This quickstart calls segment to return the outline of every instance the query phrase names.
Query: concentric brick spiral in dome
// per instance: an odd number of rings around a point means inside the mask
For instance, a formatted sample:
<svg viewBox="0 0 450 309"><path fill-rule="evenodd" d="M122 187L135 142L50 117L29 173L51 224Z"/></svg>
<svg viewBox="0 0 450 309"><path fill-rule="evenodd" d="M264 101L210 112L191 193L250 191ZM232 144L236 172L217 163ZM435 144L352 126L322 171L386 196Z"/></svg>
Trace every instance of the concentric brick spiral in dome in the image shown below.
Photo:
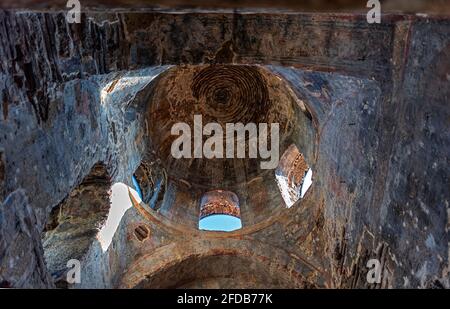
<svg viewBox="0 0 450 309"><path fill-rule="evenodd" d="M203 110L203 114L216 118L216 122L223 123L231 122L252 123L259 123L264 122L270 107L269 91L263 76L256 67L239 65L239 66L222 65L218 66L209 66L204 68L194 75L191 87L194 98L198 99L201 104Z"/></svg>
<svg viewBox="0 0 450 309"><path fill-rule="evenodd" d="M253 123L266 123L270 126L274 123L279 123L280 133L280 148L285 139L289 137L292 132L293 120L295 116L294 109L295 101L282 81L267 71L257 66L235 65L198 65L196 66L179 66L171 69L160 77L154 85L149 102L147 120L148 128L149 146L155 156L161 160L167 171L169 178L186 180L191 184L200 184L204 186L214 188L219 186L225 189L249 180L267 170L260 170L260 159L238 158L231 159L221 158L187 158L175 159L171 153L171 145L178 136L171 134L171 129L174 124L184 122L190 126L192 139L192 152L194 148L193 141L194 134L193 125L195 115L202 115L203 126L212 122L219 123L222 127L225 135L226 123L240 123L244 124ZM204 143L209 136L202 136ZM245 137L248 141L248 133Z"/></svg>

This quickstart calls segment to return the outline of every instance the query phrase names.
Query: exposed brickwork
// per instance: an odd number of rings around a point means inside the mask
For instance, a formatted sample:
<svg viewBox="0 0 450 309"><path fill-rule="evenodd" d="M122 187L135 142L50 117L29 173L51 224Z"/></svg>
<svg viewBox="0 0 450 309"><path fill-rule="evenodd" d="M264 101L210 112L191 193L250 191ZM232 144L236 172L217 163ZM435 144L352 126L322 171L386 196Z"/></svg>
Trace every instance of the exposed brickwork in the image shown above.
<svg viewBox="0 0 450 309"><path fill-rule="evenodd" d="M234 216L240 218L240 211L239 204L237 198L234 193L226 191L217 190L208 192L202 197L201 209L200 214L200 219L201 219L210 215L219 214L224 214Z"/></svg>
<svg viewBox="0 0 450 309"><path fill-rule="evenodd" d="M211 202L204 205L202 207L200 218L201 219L210 215L217 214L224 214L234 216L240 218L240 209L233 204L228 202L229 201L214 201L216 202Z"/></svg>
<svg viewBox="0 0 450 309"><path fill-rule="evenodd" d="M287 174L289 185L294 186L298 186L302 184L303 180L304 177L309 167L308 166L304 158L303 154L299 153L298 153L292 163L292 167L289 170Z"/></svg>
<svg viewBox="0 0 450 309"><path fill-rule="evenodd" d="M298 148L292 143L285 152L281 158L278 166L276 172L277 178L277 182L280 190L283 196L289 207L291 204L296 202L300 197L301 190L305 175L309 168L308 164L306 162L303 154L299 152Z"/></svg>

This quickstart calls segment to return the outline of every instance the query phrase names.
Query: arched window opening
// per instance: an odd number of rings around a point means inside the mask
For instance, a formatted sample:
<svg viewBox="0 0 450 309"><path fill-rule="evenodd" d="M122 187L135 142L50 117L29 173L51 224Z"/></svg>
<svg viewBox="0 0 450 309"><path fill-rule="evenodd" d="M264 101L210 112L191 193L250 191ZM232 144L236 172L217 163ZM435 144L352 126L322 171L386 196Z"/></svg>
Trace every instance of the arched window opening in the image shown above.
<svg viewBox="0 0 450 309"><path fill-rule="evenodd" d="M240 210L238 197L233 192L221 190L215 190L204 193L200 202L200 207L199 230L217 231L224 231L228 232L240 229L242 225L240 217Z"/></svg>
<svg viewBox="0 0 450 309"><path fill-rule="evenodd" d="M293 143L283 154L275 171L276 180L282 196L288 209L289 208L305 195L307 191L312 184L312 170L307 164L303 155Z"/></svg>
<svg viewBox="0 0 450 309"><path fill-rule="evenodd" d="M144 203L149 205L151 209L155 210L159 209L162 203L164 196L166 188L166 183L167 177L164 169L156 162L152 162L148 160L144 160L132 176L133 185L136 191L141 199Z"/></svg>
<svg viewBox="0 0 450 309"><path fill-rule="evenodd" d="M107 250L112 241L114 235L119 226L121 220L127 210L133 206L132 202L130 198L131 193L138 203L142 201L137 191L123 183L115 183L111 188L110 205L110 209L106 221L104 225L99 232L97 237L104 252Z"/></svg>

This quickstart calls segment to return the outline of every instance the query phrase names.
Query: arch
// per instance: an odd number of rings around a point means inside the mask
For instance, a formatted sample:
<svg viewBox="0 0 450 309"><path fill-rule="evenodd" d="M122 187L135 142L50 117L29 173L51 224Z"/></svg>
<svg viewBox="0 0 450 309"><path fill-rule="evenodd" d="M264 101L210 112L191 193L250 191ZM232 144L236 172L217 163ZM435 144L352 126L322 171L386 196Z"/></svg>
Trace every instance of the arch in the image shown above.
<svg viewBox="0 0 450 309"><path fill-rule="evenodd" d="M324 277L323 273L318 268L299 256L257 241L244 239L200 240L183 239L180 243L171 244L142 254L140 258L128 267L119 283L119 288L166 288L197 287L203 282L213 285L217 285L221 288L236 288L232 280L226 280L240 275L255 280L242 288L254 288L258 287L273 288L280 287L293 288L320 287ZM208 263L211 263L211 267L207 267ZM195 252L190 248L196 248Z"/></svg>
<svg viewBox="0 0 450 309"><path fill-rule="evenodd" d="M144 203L148 204L151 209L157 210L161 207L164 196L166 192L167 179L165 169L156 162L152 162L152 159L145 158L147 159L143 159L141 163L132 176L132 180L133 184L138 192L140 192L140 197Z"/></svg>
<svg viewBox="0 0 450 309"><path fill-rule="evenodd" d="M304 196L306 192L312 184L312 170L307 163L303 155L294 144L291 144L282 156L278 166L275 172L277 183L287 208L289 208Z"/></svg>
<svg viewBox="0 0 450 309"><path fill-rule="evenodd" d="M222 231L233 231L242 228L242 222L241 224L239 201L237 195L230 191L218 190L213 190L203 194L200 201L199 230Z"/></svg>
<svg viewBox="0 0 450 309"><path fill-rule="evenodd" d="M257 123L278 124L280 129L279 152L283 153L290 144L295 143L301 146L306 158L312 158L315 150L316 129L313 125L312 117L283 77L275 73L272 67L249 65L199 65L174 66L157 77L145 91L146 95L142 97L147 128L144 134L149 142L146 152L150 162L158 161L167 174L164 196L155 209L149 201L143 200L160 214L179 225L186 225L193 228L198 228L198 196L204 192L218 188L235 192L240 198L240 207L244 210L240 217L246 226L260 223L275 215L283 202L273 175L273 170L261 168L262 159L250 157L250 147L246 148L245 157L222 157L175 158L171 153L173 142L180 137L170 131L173 125L181 122L188 125L191 130L195 125L195 116L200 112L203 126L214 122L226 129L226 123L240 123L244 125ZM203 147L210 136L203 134L199 139ZM137 172L135 175L144 191L145 183L140 181ZM251 130L244 129L246 139ZM191 132L191 153L194 134Z"/></svg>
<svg viewBox="0 0 450 309"><path fill-rule="evenodd" d="M122 183L115 183L111 188L110 205L110 209L107 216L106 220L99 230L97 238L101 246L103 252L107 251L126 211L133 206L130 196L131 194L139 203L142 200L138 199L139 195L137 191Z"/></svg>

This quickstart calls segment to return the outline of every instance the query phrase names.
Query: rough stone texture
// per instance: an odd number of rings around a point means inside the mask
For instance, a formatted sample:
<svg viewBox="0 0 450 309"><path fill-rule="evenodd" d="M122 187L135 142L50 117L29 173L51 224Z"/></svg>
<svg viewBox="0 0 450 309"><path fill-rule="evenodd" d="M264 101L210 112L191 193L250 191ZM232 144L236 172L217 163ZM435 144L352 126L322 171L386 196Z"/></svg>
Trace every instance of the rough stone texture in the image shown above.
<svg viewBox="0 0 450 309"><path fill-rule="evenodd" d="M52 208L62 202L77 183L81 182L97 162L105 162L113 178L117 181L131 182L129 169L136 169L141 157L141 151L126 152L127 149L136 149L136 132L134 123L140 121L135 119L123 122L123 110L118 106L126 105L154 77L152 69L139 72L123 73L118 72L112 76L95 78L91 80L75 80L61 85L62 89L55 104L58 108L51 125L42 127L32 115L32 111L26 111L26 106L18 105L13 107L7 120L0 122L2 135L1 148L5 149L3 156L6 167L6 176L2 190L8 194L12 188L20 187L33 196L30 203L36 214L36 223L38 231L42 231ZM110 84L115 81L117 90L122 90L112 100L108 95L115 93ZM113 162L128 162L124 165ZM133 107L127 111L133 114ZM127 96L120 96L123 91ZM132 78L137 75L143 78ZM154 71L158 74L159 68Z"/></svg>
<svg viewBox="0 0 450 309"><path fill-rule="evenodd" d="M221 169L208 176L217 182L197 187L182 179L168 178L158 212L137 204L125 214L109 248L104 253L96 241L92 242L84 258L81 287L233 287L230 277L242 278L239 287L261 287L263 281L270 287L449 287L449 220L448 159L450 135L448 128L450 22L448 18L407 15L383 15L383 24L368 25L363 14L335 14L195 12L174 13L169 11L113 12L88 12L82 15L82 24L67 25L62 13L0 11L0 18L0 197L7 197L0 211L10 218L1 224L0 275L5 285L43 287L52 285L44 266L41 246L37 238L50 217L51 210L68 196L97 162L104 162L113 182L128 182L145 158L159 147L149 137L155 123L149 121L146 113L152 106L152 95L165 90L164 77L177 70L202 70L208 65L247 65L279 81L295 104L291 120L298 126L285 146L295 143L314 172L313 185L302 200L286 210L272 172L244 180L232 190L239 196L243 229L228 233L198 231L199 199L204 192L220 184ZM368 285L366 262L377 257L383 265L382 284ZM26 224L19 231L11 222L31 220L33 229ZM138 226L146 226L150 234L142 238L135 233ZM17 268L11 268L7 257L21 257ZM246 167L242 162L229 167L234 172L244 171ZM219 265L230 264L229 272L217 273ZM223 93L214 97L220 102L227 97ZM180 65L173 70L160 64ZM202 273L196 266L209 265Z"/></svg>
<svg viewBox="0 0 450 309"><path fill-rule="evenodd" d="M82 262L84 257L95 239L99 230L104 223L108 214L110 204L109 197L109 192L111 185L106 169L103 164L96 164L92 169L89 174L70 194L66 200L52 210L51 218L44 231L43 242L45 253L44 257L47 262L47 267L56 284L64 286L68 269L67 262L72 259L76 259Z"/></svg>
<svg viewBox="0 0 450 309"><path fill-rule="evenodd" d="M143 196L142 198L143 202L148 204L151 208L156 210L159 209L162 203L167 183L167 175L165 169L161 165L159 161L152 161L144 156L141 164L135 172L134 175L139 184Z"/></svg>
<svg viewBox="0 0 450 309"><path fill-rule="evenodd" d="M29 202L24 190L17 190L10 194L0 206L0 287L5 288L13 287L32 288L46 288L53 287L53 282L46 269L44 257L44 251L41 243L40 232L37 227L37 219L33 209Z"/></svg>
<svg viewBox="0 0 450 309"><path fill-rule="evenodd" d="M365 98L359 90L360 102L349 106L350 100L327 104L328 98L323 94L330 93L329 87L337 86L336 82L319 87L323 103L309 95L307 102L320 108L313 107L315 111L324 110L316 117L322 120L319 160L317 166L319 175L316 180L325 184L326 207L325 218L331 228L328 239L335 243L329 245L329 249L337 259L334 274L337 286L365 286L365 263L371 257L379 257L386 275L382 287L430 287L436 285L448 286L448 210L449 192L445 185L448 181L447 152L449 138L447 130L433 131L439 127L444 128L449 109L442 104L448 101L448 87L441 87L442 83L448 83L448 76L444 77L440 72L449 70L448 59L444 55L449 43L449 24L436 22L399 23L396 30L400 33L409 32L406 42L395 42L393 66L378 83L379 90L374 89L374 95ZM305 73L290 72L283 75L303 94L307 93L311 80ZM433 24L438 29L435 36L428 35ZM440 70L433 69L433 65L439 65Z"/></svg>
<svg viewBox="0 0 450 309"><path fill-rule="evenodd" d="M213 191L205 192L202 196L200 200L200 212L199 219L202 219L210 215L219 214L224 214L240 218L240 214L239 201L237 196L232 192L220 190Z"/></svg>
<svg viewBox="0 0 450 309"><path fill-rule="evenodd" d="M148 8L149 6L161 9L183 7L198 7L199 12L203 8L227 8L227 10L245 8L265 12L276 9L289 9L298 11L327 12L358 12L366 9L366 2L358 0L339 0L335 1L325 0L281 0L277 1L265 0L243 0L239 1L231 0L210 1L206 0L136 0L132 1L126 0L92 0L87 3L82 3L82 8L93 9L109 9L114 8L139 9ZM409 0L405 1L397 0L383 0L382 3L383 12L392 12L425 13L440 14L449 13L450 9L446 0ZM33 0L3 0L0 7L7 8L13 8L58 9L65 9L66 2L58 0L48 0L44 2Z"/></svg>
<svg viewBox="0 0 450 309"><path fill-rule="evenodd" d="M2 200L4 199L5 191L6 171L5 172L6 166L6 164L4 154L4 150L2 149L0 149L0 200Z"/></svg>

